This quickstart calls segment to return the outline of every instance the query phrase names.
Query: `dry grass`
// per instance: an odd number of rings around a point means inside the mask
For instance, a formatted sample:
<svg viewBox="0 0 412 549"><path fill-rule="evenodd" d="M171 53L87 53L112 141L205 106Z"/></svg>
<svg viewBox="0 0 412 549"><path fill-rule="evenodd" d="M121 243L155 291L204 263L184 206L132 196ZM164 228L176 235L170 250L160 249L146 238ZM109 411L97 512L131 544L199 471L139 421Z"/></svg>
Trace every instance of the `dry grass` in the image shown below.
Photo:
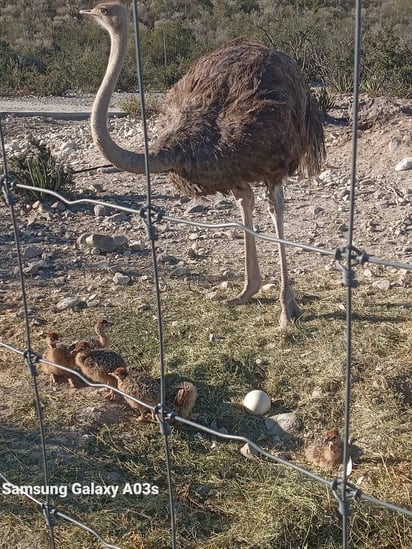
<svg viewBox="0 0 412 549"><path fill-rule="evenodd" d="M162 296L167 377L188 377L196 382L199 394L195 410L201 424L227 428L228 432L248 436L265 448L308 467L302 453L304 441L333 426L342 427L344 391L345 335L345 289L338 287L329 273L299 279L299 300L304 302L304 317L283 336L276 329L278 306L276 298L260 296L247 306L233 309L204 297L204 283L172 281ZM248 461L240 455L239 444L219 441L214 449L209 437L189 428L172 426L170 440L175 491L178 547L203 548L338 548L341 542L341 521L334 498L325 488L288 469L261 458ZM70 485L74 482L123 485L127 482L148 482L159 487L159 495L103 497L81 495L54 500L58 508L95 528L104 538L125 548L161 548L171 546L163 440L156 424L139 425L123 405L107 403L91 388L71 390L62 385L53 390L43 374L39 378L48 445L50 484ZM412 382L410 374L412 343L411 290L395 286L389 294L362 284L354 293L352 413L351 432L364 452L356 463L350 479L369 495L410 507L411 423ZM41 456L30 380L19 358L8 352L0 370L2 381L2 470L17 484L41 484ZM156 375L159 361L154 301L148 285L148 294L136 296L135 289L129 287L109 315L117 322L112 332L113 348L123 354L132 368L142 368ZM352 544L358 548L406 548L412 545L411 520L387 511L357 502L350 520ZM3 511L0 521L1 540L19 548L47 545L47 533L41 513L22 497L0 496ZM300 435L284 444L272 440L261 419L246 414L240 405L243 397L251 388L262 388L274 398L272 413L295 409L304 424ZM75 316L61 313L58 330L69 338L87 333L97 312L86 309ZM56 530L57 544L72 549L99 547L90 535L59 521ZM54 326L56 319L44 309L43 322ZM34 330L34 348L41 350L43 344ZM317 471L331 479L337 471ZM13 330L17 335L22 327L18 321Z"/></svg>

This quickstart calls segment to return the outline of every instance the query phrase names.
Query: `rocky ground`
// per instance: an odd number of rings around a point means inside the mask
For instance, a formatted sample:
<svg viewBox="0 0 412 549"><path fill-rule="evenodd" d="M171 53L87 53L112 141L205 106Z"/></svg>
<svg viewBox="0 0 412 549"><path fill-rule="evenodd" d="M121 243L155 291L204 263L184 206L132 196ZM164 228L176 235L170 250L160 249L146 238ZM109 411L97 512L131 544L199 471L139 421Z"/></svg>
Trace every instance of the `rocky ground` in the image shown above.
<svg viewBox="0 0 412 549"><path fill-rule="evenodd" d="M18 200L16 209L31 322L36 338L53 315L76 313L85 308L107 310L124 297L123 289L133 287L138 296L152 291L152 265L149 240L139 214L112 209L110 203L138 210L146 201L146 179L107 168L82 171L106 164L93 145L87 120L54 118L43 115L22 117L4 113L2 121L7 158L24 150L30 136L44 141L58 158L75 170L73 186L62 193L71 200L89 198L106 204L79 203L69 207L54 199L27 205ZM405 101L361 98L354 244L372 256L410 265L412 261L412 170L395 169L402 160L412 156L412 107ZM177 194L165 175L154 175L151 182L153 204L163 209L168 219L156 224L160 236L156 244L162 286L186 284L196 278L204 288L205 298L228 297L243 280L243 244L241 230L231 227L210 229L174 222L172 218L214 224L241 220L232 197L216 196L194 202ZM349 211L349 182L352 151L349 97L340 97L325 122L328 159L321 174L312 180L290 179L285 190L286 201L285 232L288 240L332 250L347 243ZM22 305L10 209L0 199L0 341L23 348ZM411 271L368 264L357 270L356 277L386 292L393 286L404 288L407 302L412 282ZM25 379L10 380L10 353L0 351L0 419L6 419L20 402L15 390L30 391ZM301 278L320 271L334 271L334 258L303 251L296 247L287 249L291 273L297 287ZM100 397L89 391L86 402L78 406L74 422L90 426L117 421L124 411L119 405L102 406ZM115 140L129 149L141 148L142 136L140 123L125 117L112 117L109 128ZM258 249L265 284L277 292L278 266L276 244L260 239ZM256 229L261 233L274 235L263 191L258 189L256 204ZM33 99L27 108L45 113L71 110L66 103L42 100L40 107ZM72 112L84 114L90 106L91 98L76 100ZM15 107L0 101L0 109L12 111ZM155 120L148 124L151 136L156 134ZM75 429L73 436L79 446L79 431ZM330 274L340 284L340 273Z"/></svg>
<svg viewBox="0 0 412 549"><path fill-rule="evenodd" d="M30 286L43 294L45 286L53 293L48 302L57 309L80 302L92 306L111 299L116 285L140 283L150 277L150 261L145 231L139 216L104 207L80 205L70 208L54 199L44 203L17 207L25 270ZM399 162L412 155L412 109L405 101L362 98L360 109L357 198L355 216L354 244L371 255L404 263L412 262L412 170L395 170ZM350 108L347 97L341 97L325 122L328 158L322 173L312 181L292 178L286 188L286 239L330 249L344 244L347 236L351 150ZM196 272L200 263L230 280L242 277L242 234L236 229L209 230L165 221L158 225L160 262L171 276L187 276ZM62 162L69 165L76 171L106 164L92 144L87 120L58 120L46 116L22 117L5 114L2 121L7 157L20 152L31 135L44 141ZM92 171L75 173L75 185L68 195L72 198L87 197L138 209L146 202L146 178L103 168ZM231 197L217 196L194 202L176 194L166 175L154 175L152 179L153 203L163 209L167 216L194 221L216 223L240 220L237 208ZM10 214L2 201L0 226L2 272L0 280L1 310L14 314L20 299L16 294L18 285ZM138 149L142 140L141 124L127 117L115 117L110 119L110 129L116 141L131 149ZM318 256L291 247L289 254L293 276L303 275L310 268L330 269L330 257L319 262ZM258 245L265 283L276 282L276 260L273 243L260 241ZM261 232L273 234L263 191L257 193L256 228ZM72 101L56 105L42 99L41 110L65 110ZM73 111L88 110L91 98L76 101ZM396 280L406 284L410 276L400 270ZM156 135L155 121L149 121L149 133ZM362 273L370 277L372 267L368 266ZM383 286L394 283L385 279ZM32 110L38 104L30 102Z"/></svg>

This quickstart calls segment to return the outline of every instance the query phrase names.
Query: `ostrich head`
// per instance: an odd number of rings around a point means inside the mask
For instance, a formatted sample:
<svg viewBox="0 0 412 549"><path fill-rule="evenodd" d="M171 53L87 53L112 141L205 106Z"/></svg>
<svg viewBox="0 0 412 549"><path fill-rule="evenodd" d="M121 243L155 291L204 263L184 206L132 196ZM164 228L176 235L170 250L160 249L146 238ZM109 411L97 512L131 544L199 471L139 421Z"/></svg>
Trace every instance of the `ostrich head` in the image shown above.
<svg viewBox="0 0 412 549"><path fill-rule="evenodd" d="M120 368L116 368L113 372L111 372L108 374L120 381L124 380L128 375L128 373L127 369L123 367L118 367Z"/></svg>
<svg viewBox="0 0 412 549"><path fill-rule="evenodd" d="M82 341L77 342L71 354L74 355L78 355L83 356L85 357L90 355L92 349L91 348L90 344L85 340L80 340Z"/></svg>
<svg viewBox="0 0 412 549"><path fill-rule="evenodd" d="M89 10L80 10L79 13L83 15L89 15L93 17L97 23L110 33L117 32L127 26L127 10L126 6L120 3L109 2L100 4Z"/></svg>

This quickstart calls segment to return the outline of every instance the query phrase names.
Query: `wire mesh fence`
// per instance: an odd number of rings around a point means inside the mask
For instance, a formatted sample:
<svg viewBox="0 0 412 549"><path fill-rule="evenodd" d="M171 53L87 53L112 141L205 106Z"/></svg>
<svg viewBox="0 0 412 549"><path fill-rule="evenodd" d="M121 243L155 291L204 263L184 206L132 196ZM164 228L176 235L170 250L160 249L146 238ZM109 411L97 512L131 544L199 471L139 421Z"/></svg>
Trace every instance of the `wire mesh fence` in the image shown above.
<svg viewBox="0 0 412 549"><path fill-rule="evenodd" d="M149 174L147 202L143 208L135 209L101 201L87 199L69 200L57 192L43 190L39 191L54 197L69 206L84 205L90 206L101 205L120 211L136 214L140 217L150 239L153 264L154 289L157 307L161 401L155 406L105 384L93 383L77 372L72 373L90 387L110 389L145 406L155 414L163 438L169 499L170 535L170 545L176 548L176 534L175 503L172 476L174 465L169 446L170 422L174 421L194 428L216 438L247 444L267 460L291 469L302 475L325 486L333 495L342 518L342 546L347 547L349 543L349 519L352 501L365 502L412 518L412 510L367 495L358 487L348 481L347 465L349 461L349 428L351 393L352 344L351 337L352 309L352 291L355 284L355 267L366 262L398 269L412 270L412 265L374 257L352 245L352 235L356 189L356 122L354 126L351 202L348 242L335 250L280 239L251 230L238 223L206 223L170 216L164 210L154 207L151 203L150 179ZM193 420L181 417L168 407L165 400L165 362L163 344L162 315L156 250L154 244L156 237L155 226L163 220L176 224L185 224L206 229L234 228L251 233L257 238L297 248L310 253L316 253L332 257L342 272L343 282L347 290L347 347L345 377L345 431L343 439L343 466L341 474L331 481L289 460L269 452L248 438L234 433L223 433ZM11 179L8 174L6 153L2 136L3 168L4 172L0 182L4 200L9 209L15 237L16 254L24 314L26 349L20 349L5 342L0 342L0 347L8 352L21 357L32 377L42 451L42 486L50 487L47 440L43 419L44 413L37 383L37 363L51 364L64 371L73 371L45 360L32 349L31 336L29 301L26 295L21 247L15 206L18 201L15 190L28 188ZM50 547L56 547L54 530L58 520L65 521L88 532L106 547L118 547L107 542L93 529L83 522L64 513L53 501L45 489L44 498L38 498L29 493L22 494L41 508L49 533ZM1 471L0 476L9 487L18 493L18 488L8 476L7 471ZM359 42L360 23L360 4L357 14L358 33L356 38ZM357 102L355 93L355 107ZM359 56L359 43L357 49Z"/></svg>

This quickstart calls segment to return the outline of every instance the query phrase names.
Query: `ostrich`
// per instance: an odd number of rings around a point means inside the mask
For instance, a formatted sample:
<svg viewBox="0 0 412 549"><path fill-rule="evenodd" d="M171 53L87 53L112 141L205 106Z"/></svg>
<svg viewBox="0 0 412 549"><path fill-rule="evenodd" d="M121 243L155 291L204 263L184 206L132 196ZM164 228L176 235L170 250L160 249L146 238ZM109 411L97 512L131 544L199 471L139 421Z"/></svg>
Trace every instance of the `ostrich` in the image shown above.
<svg viewBox="0 0 412 549"><path fill-rule="evenodd" d="M232 193L241 211L243 226L253 229L253 213L255 202L252 184L266 185L269 211L279 239L284 239L284 221L283 180L292 175L300 168L310 175L318 173L325 154L323 130L317 105L297 64L286 54L264 46L259 40L240 38L227 43L219 49L202 57L191 66L186 74L169 91L163 103L159 135L148 152L151 172L169 172L171 181L181 192L194 196ZM109 103L125 59L127 44L128 15L126 6L117 2L108 2L80 12L89 15L110 34L111 48L107 68L94 102L91 117L91 128L93 140L98 149L110 162L121 170L141 174L145 172L144 154L123 149L112 140L107 128L107 114ZM254 236L245 231L244 239L245 259L245 276L243 289L229 304L243 304L260 290L261 280ZM280 302L281 306L280 327L285 328L289 321L298 317L300 313L288 277L285 247L279 243L280 267Z"/></svg>

